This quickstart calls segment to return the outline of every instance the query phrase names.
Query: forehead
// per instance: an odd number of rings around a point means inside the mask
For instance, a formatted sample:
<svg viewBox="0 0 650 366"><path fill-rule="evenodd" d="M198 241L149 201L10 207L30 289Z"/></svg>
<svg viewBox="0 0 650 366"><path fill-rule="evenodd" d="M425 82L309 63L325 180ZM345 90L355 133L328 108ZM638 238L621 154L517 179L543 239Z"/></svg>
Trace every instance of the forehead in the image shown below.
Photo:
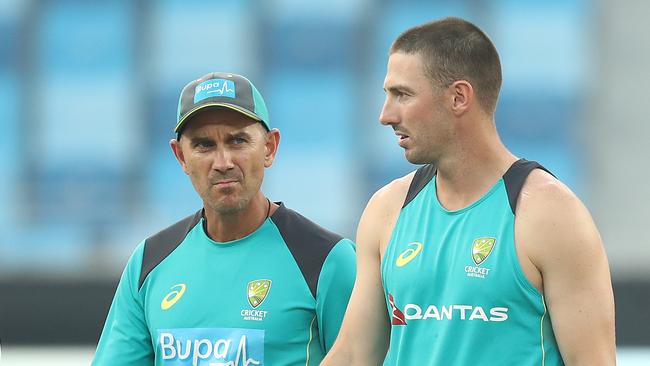
<svg viewBox="0 0 650 366"><path fill-rule="evenodd" d="M422 82L428 83L428 78L424 70L424 64L421 57L416 54L408 54L400 52L395 52L389 56L386 76L384 82L384 88L387 90L394 87L405 86L413 88L424 83Z"/></svg>
<svg viewBox="0 0 650 366"><path fill-rule="evenodd" d="M212 108L207 108L198 112L188 120L185 129L184 134L189 133L195 133L213 127L221 127L230 130L249 130L254 129L257 127L264 129L260 123L243 114L227 108L217 107Z"/></svg>

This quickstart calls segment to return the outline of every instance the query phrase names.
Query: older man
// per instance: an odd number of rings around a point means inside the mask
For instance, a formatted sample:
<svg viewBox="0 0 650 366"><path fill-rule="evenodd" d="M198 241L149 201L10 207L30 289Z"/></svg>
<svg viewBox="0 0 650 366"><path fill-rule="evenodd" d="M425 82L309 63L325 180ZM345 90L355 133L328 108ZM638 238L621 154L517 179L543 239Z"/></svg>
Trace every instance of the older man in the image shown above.
<svg viewBox="0 0 650 366"><path fill-rule="evenodd" d="M181 92L176 129L177 138L171 141L171 149L204 203L201 210L145 240L136 248L122 276L97 349L93 365L317 365L331 346L338 332L355 277L355 257L353 243L322 228L280 203L272 203L260 190L265 169L271 167L279 145L280 133L271 127L267 109L260 93L249 80L239 75L226 73L211 73L189 83Z"/></svg>

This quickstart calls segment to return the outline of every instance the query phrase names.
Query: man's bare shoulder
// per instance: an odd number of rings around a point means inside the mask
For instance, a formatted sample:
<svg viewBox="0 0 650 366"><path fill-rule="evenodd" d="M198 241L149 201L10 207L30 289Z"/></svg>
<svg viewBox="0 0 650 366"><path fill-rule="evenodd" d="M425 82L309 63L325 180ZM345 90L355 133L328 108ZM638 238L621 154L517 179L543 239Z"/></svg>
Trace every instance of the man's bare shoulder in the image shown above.
<svg viewBox="0 0 650 366"><path fill-rule="evenodd" d="M522 188L519 198L519 202L517 206L517 215L526 214L530 212L519 212L520 210L524 211L528 209L542 210L541 215L548 209L559 208L563 206L568 207L575 205L582 205L577 196L563 183L558 179L546 171L539 169L534 169L528 176Z"/></svg>
<svg viewBox="0 0 650 366"><path fill-rule="evenodd" d="M414 172L394 180L380 189L372 196L367 205L361 218L357 232L357 246L370 248L372 253L378 253L381 258L385 249L406 197L411 182L415 174ZM359 253L364 252L361 249Z"/></svg>
<svg viewBox="0 0 650 366"><path fill-rule="evenodd" d="M520 243L527 254L539 268L544 267L544 262L552 261L555 256L562 256L570 257L589 251L600 251L602 243L595 225L589 212L577 196L563 183L545 171L537 169L531 172L522 188L516 213L516 230L519 235Z"/></svg>
<svg viewBox="0 0 650 366"><path fill-rule="evenodd" d="M567 186L546 172L539 170L533 170L524 184L516 211L515 232L517 250L538 270L537 275L528 278L543 292L546 305L553 323L553 330L563 357L567 364L612 365L615 358L614 303L607 259L602 240L588 210ZM524 259L524 269L528 268Z"/></svg>
<svg viewBox="0 0 650 366"><path fill-rule="evenodd" d="M387 184L374 193L368 203L367 209L371 209L384 210L388 209L393 210L399 210L403 204L414 176L416 171L414 171L406 175L396 179Z"/></svg>

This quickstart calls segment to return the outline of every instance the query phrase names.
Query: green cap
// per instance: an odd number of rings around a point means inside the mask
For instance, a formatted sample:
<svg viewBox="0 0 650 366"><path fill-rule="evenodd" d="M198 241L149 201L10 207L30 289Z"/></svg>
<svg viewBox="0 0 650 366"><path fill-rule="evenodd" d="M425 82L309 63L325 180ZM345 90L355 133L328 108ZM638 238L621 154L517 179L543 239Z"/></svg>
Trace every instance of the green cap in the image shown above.
<svg viewBox="0 0 650 366"><path fill-rule="evenodd" d="M246 78L240 75L230 73L214 72L205 75L198 79L192 81L183 88L179 99L177 121L174 131L179 137L185 123L191 116L207 107L225 107L241 113L261 123L266 129L270 131L270 122L267 107L261 95L255 86Z"/></svg>

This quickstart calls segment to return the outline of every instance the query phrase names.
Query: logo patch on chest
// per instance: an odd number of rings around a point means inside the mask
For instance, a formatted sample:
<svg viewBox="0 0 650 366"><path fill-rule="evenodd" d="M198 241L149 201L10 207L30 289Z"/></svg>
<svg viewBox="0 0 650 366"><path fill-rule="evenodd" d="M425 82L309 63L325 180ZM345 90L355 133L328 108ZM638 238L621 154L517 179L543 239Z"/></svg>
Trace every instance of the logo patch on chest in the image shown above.
<svg viewBox="0 0 650 366"><path fill-rule="evenodd" d="M180 329L157 329L158 336L156 342L156 356L164 365L183 366L216 365L225 366L229 365L250 366L264 366L264 339L265 331L256 329L226 328L182 328Z"/></svg>
<svg viewBox="0 0 650 366"><path fill-rule="evenodd" d="M248 301L253 308L256 308L262 304L266 298L270 290L271 284L271 280L255 280L248 283L247 291L248 295Z"/></svg>
<svg viewBox="0 0 650 366"><path fill-rule="evenodd" d="M397 267L403 267L416 257L420 252L422 250L423 244L418 242L413 242L408 244L409 248L402 252L398 257L395 262Z"/></svg>
<svg viewBox="0 0 650 366"><path fill-rule="evenodd" d="M186 284L177 284L171 288L172 291L165 296L162 300L160 305L162 310L167 310L171 308L182 297L185 292L186 288Z"/></svg>
<svg viewBox="0 0 650 366"><path fill-rule="evenodd" d="M490 268L482 267L481 266L488 258L494 249L496 242L496 238L492 237L480 237L473 241L471 249L471 258L475 266L471 265L467 265L464 269L468 277L486 278L491 270Z"/></svg>
<svg viewBox="0 0 650 366"><path fill-rule="evenodd" d="M253 309L242 309L240 314L244 320L262 321L266 316L268 312L266 311L257 309L264 302L268 295L271 287L272 281L267 279L257 279L249 282L247 286L247 298L248 302Z"/></svg>
<svg viewBox="0 0 650 366"><path fill-rule="evenodd" d="M472 258L476 265L479 265L486 260L491 253L496 243L496 238L485 237L483 238L478 238L473 241L472 250Z"/></svg>

